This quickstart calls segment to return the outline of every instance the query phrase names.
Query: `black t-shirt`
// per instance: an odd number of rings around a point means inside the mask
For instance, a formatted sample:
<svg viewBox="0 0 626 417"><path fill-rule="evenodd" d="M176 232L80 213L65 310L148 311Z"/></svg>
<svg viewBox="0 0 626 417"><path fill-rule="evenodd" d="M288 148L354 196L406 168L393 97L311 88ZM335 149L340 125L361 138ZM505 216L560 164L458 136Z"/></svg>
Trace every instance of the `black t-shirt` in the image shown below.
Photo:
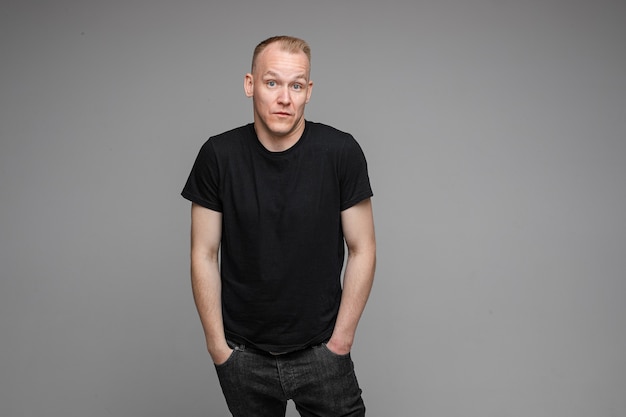
<svg viewBox="0 0 626 417"><path fill-rule="evenodd" d="M332 334L341 298L341 274L344 258L344 244L340 213L372 195L365 158L360 147L351 135L322 124L306 121L304 133L294 146L283 152L270 152L259 142L252 123L211 138L202 146L182 193L183 197L202 206L222 213L221 271L223 315L226 337L235 342L249 344L268 351L291 351L327 340Z"/></svg>

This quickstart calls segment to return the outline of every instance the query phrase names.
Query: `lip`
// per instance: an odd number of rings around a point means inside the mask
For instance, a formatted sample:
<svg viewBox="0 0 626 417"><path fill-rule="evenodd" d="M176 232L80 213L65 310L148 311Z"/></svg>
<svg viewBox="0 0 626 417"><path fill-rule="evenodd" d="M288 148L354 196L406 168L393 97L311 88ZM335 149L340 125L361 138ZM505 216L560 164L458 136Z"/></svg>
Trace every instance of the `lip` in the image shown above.
<svg viewBox="0 0 626 417"><path fill-rule="evenodd" d="M292 116L292 114L287 112L274 112L274 115L281 117L288 117Z"/></svg>

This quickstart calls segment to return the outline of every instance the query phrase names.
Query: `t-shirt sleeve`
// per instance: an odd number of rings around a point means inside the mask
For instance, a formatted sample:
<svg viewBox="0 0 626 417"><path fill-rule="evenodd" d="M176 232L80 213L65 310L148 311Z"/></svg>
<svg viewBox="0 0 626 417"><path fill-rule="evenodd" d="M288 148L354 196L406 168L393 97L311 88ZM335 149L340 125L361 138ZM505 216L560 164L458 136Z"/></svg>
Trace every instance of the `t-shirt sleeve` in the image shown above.
<svg viewBox="0 0 626 417"><path fill-rule="evenodd" d="M215 151L210 139L201 147L186 183L181 194L185 198L204 207L217 211L222 212L222 205L219 190L219 168Z"/></svg>
<svg viewBox="0 0 626 417"><path fill-rule="evenodd" d="M341 211L345 210L366 199L373 196L369 178L366 159L361 147L353 137L349 136L344 145L342 153L340 169Z"/></svg>

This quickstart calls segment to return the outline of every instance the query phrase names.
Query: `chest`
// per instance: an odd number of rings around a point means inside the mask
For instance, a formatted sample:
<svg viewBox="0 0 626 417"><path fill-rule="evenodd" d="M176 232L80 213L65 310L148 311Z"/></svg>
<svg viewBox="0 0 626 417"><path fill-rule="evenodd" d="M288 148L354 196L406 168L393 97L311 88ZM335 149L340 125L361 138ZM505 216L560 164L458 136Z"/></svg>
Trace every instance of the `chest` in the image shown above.
<svg viewBox="0 0 626 417"><path fill-rule="evenodd" d="M320 221L330 213L338 212L340 201L340 186L336 166L331 155L323 150L303 152L287 157L271 158L251 153L241 155L230 160L223 168L222 183L220 187L221 197L224 207L224 213L232 213L237 216L237 220L249 224L254 224L259 222L290 223L306 222L313 223Z"/></svg>

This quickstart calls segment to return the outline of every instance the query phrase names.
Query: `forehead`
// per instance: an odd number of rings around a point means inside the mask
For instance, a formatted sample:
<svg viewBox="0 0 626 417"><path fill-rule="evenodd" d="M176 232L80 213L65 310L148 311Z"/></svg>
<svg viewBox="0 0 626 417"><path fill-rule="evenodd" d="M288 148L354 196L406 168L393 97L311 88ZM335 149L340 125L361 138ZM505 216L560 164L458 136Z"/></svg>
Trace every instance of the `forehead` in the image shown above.
<svg viewBox="0 0 626 417"><path fill-rule="evenodd" d="M255 65L255 71L258 74L263 74L269 71L281 73L292 73L296 72L308 74L310 67L309 59L305 53L301 51L291 52L283 49L277 44L273 44L266 47L257 57Z"/></svg>

